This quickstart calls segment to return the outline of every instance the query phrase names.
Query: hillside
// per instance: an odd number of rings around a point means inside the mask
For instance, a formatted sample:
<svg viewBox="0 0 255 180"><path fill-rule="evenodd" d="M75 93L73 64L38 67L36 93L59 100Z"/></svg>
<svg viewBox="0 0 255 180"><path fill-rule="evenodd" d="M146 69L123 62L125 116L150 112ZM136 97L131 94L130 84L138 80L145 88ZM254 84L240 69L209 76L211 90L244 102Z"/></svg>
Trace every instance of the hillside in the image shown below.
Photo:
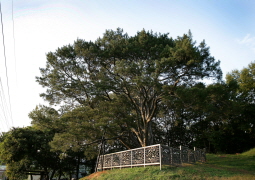
<svg viewBox="0 0 255 180"><path fill-rule="evenodd" d="M95 173L89 176L81 179L84 180L92 180L96 179L101 180L119 180L117 179L126 180L149 180L154 179L165 180L169 179L182 180L201 180L199 179L208 180L226 180L224 179L233 180L255 180L255 148L249 151L242 154L229 155L229 154L218 155L208 154L206 163L185 164L181 167L163 166L162 170L160 171L158 166L153 166L144 168L142 167L121 169L117 169Z"/></svg>

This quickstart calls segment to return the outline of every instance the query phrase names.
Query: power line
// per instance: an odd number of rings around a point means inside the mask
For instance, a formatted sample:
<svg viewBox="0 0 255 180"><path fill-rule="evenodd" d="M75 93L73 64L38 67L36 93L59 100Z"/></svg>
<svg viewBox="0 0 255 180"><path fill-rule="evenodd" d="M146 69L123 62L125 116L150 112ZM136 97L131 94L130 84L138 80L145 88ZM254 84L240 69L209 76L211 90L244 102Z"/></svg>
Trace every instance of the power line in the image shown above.
<svg viewBox="0 0 255 180"><path fill-rule="evenodd" d="M16 60L16 49L15 34L15 29L14 22L14 18L13 13L14 15L13 11L14 13L13 8L13 0L12 1L12 15L13 29L13 39L14 49L14 53L15 67L16 82L16 86L18 84L17 81L17 75Z"/></svg>
<svg viewBox="0 0 255 180"><path fill-rule="evenodd" d="M7 69L6 56L5 44L4 37L3 23L2 16L1 1L0 2L0 9L1 19L2 31L3 43L4 53L5 63L6 75L7 83L8 93L9 101L10 109L10 113L12 124L13 125L12 115L12 111L10 97L9 86L8 73Z"/></svg>
<svg viewBox="0 0 255 180"><path fill-rule="evenodd" d="M1 121L0 119L1 124L0 129L0 133L3 132L5 132L6 131L4 127L5 127L4 122L2 121L6 120L5 121L7 129L10 129L8 123L7 124L8 120L7 122L6 119L4 119L4 118L1 113L0 115Z"/></svg>
<svg viewBox="0 0 255 180"><path fill-rule="evenodd" d="M7 121L4 109L3 110L3 106L1 103L1 108L3 113L5 117L3 117L2 113L0 113L0 117L1 119L0 120L1 124L0 128L0 132L4 132L5 128L3 127L5 127L4 122L5 121L7 129L9 129L8 121Z"/></svg>
<svg viewBox="0 0 255 180"><path fill-rule="evenodd" d="M2 84L1 77L0 78L0 91L1 89L0 94L0 98L2 103L0 105L1 108L4 116L5 122L8 130L9 128L10 130L10 127L8 121L8 117L7 117L9 110L8 112L8 107L6 101L4 91Z"/></svg>

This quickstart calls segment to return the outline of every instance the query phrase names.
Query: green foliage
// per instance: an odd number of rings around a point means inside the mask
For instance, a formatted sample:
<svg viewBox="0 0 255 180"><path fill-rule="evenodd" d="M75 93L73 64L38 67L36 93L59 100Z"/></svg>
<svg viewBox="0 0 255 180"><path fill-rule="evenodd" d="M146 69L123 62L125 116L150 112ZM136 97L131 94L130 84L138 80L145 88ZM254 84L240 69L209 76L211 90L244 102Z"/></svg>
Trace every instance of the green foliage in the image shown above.
<svg viewBox="0 0 255 180"><path fill-rule="evenodd" d="M227 74L226 79L228 84L234 84L234 83L238 85L238 91L237 91L241 97L245 99L247 102L252 103L254 104L254 100L255 96L254 97L255 87L255 78L254 80L255 72L255 62L253 62L249 64L247 68L243 68L242 70L238 71L239 70L234 70L230 73Z"/></svg>
<svg viewBox="0 0 255 180"><path fill-rule="evenodd" d="M51 140L47 142L49 153L50 154L55 156L51 158L56 162L51 164L52 166L48 165L47 167L51 168L55 173L60 175L63 174L74 174L75 169L78 167L82 160L85 161L84 152L84 145L87 141L91 140L89 132L94 132L93 125L89 122L91 114L84 108L77 108L72 111L66 109L62 109L61 113L52 108L44 106L37 106L34 110L30 112L29 116L32 120L33 128L43 130L45 134L50 133L52 134ZM92 159L94 157L92 153L91 155Z"/></svg>
<svg viewBox="0 0 255 180"><path fill-rule="evenodd" d="M6 163L8 168L7 173L8 177L12 178L25 176L26 170L33 170L42 169L47 172L51 169L55 169L59 161L58 154L50 152L50 148L48 144L53 138L53 134L49 132L44 132L40 130L35 129L31 127L25 128L15 128L3 135L2 140L0 144L0 158Z"/></svg>
<svg viewBox="0 0 255 180"><path fill-rule="evenodd" d="M251 148L255 146L254 142L255 140L255 122L254 118L255 106L254 101L255 95L254 97L255 79L255 63L253 62L249 64L247 68L243 68L241 71L235 70L233 71L226 76L227 83L229 86L233 86L237 87L231 92L236 96L232 99L236 102L237 112L236 117L232 118L232 123L239 132L239 134L237 138L245 140L247 140L245 144L243 142L243 151L246 151Z"/></svg>
<svg viewBox="0 0 255 180"><path fill-rule="evenodd" d="M253 130L254 121L252 117L254 113L254 104L246 104L245 102L241 101L236 92L238 87L234 84L227 84L222 82L205 86L204 84L200 83L190 86L180 86L175 90L178 97L169 97L165 99L164 106L160 106L160 112L157 121L155 134L156 142L173 146L185 145L191 148L195 147L206 147L208 152L219 153L240 153L254 147Z"/></svg>
<svg viewBox="0 0 255 180"><path fill-rule="evenodd" d="M97 133L97 128L93 122L93 121L96 116L96 112L93 110L89 108L80 107L73 110L67 112L61 115L60 120L61 121L56 122L55 126L57 126L61 127L61 132L56 134L55 135L53 141L51 142L51 146L53 149L60 150L64 152L67 150L72 149L72 151L79 151L79 150L83 144L88 143L100 137L100 133L98 131Z"/></svg>
<svg viewBox="0 0 255 180"><path fill-rule="evenodd" d="M15 179L19 180L23 180L27 178L27 176L24 171L27 169L23 166L29 162L26 162L26 160L22 160L18 162L15 162L11 163L6 165L8 165L7 167L6 174L10 180Z"/></svg>
<svg viewBox="0 0 255 180"><path fill-rule="evenodd" d="M29 113L29 118L33 119L32 120L32 122L31 122L34 128L43 130L44 131L50 131L54 130L54 132L58 132L62 130L61 129L57 124L58 124L60 115L59 114L54 108L51 108L46 106L40 105L41 106L36 106L36 108Z"/></svg>

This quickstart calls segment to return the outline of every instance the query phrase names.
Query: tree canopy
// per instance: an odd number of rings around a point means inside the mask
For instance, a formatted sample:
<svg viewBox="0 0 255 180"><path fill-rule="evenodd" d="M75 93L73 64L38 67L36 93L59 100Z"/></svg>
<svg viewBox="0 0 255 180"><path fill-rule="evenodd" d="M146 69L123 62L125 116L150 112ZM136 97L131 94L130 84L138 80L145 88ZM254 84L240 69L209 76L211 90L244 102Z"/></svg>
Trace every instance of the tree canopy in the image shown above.
<svg viewBox="0 0 255 180"><path fill-rule="evenodd" d="M98 108L102 114L106 112L99 106L107 102L109 107L117 102L125 105L125 109L122 117L117 117L120 121L124 122L120 128L127 130L130 134L136 138L137 143L143 146L153 144L152 122L157 116L159 105L170 97L179 97L176 90L180 86L191 86L205 78L212 78L220 80L222 74L219 66L220 62L215 60L210 54L209 50L204 41L198 45L193 41L191 33L185 34L174 39L167 34L159 34L143 30L139 32L134 36L130 36L121 29L118 28L116 31L108 30L104 33L103 37L99 38L94 42L78 39L71 45L64 46L58 49L54 52L48 52L47 57L46 67L41 69L41 76L37 78L37 82L48 90L40 95L53 104L58 103L72 103L78 105L89 107L93 109ZM111 123L111 119L107 123ZM117 115L113 114L112 117Z"/></svg>

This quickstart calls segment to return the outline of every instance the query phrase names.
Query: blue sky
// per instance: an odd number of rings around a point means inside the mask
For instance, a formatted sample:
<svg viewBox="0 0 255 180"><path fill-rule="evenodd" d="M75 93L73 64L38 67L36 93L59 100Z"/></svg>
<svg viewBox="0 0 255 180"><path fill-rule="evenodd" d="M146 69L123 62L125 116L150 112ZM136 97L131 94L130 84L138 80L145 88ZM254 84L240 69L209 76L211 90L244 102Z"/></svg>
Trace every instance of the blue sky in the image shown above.
<svg viewBox="0 0 255 180"><path fill-rule="evenodd" d="M37 104L47 104L38 95L44 91L35 81L35 76L40 76L39 67L44 67L46 63L46 59L45 54L50 51L54 51L59 47L71 43L78 38L93 41L103 34L106 29L115 29L119 27L124 29L129 35L133 35L138 31L143 29L163 33L168 33L174 38L184 34L191 30L194 39L199 43L204 39L210 48L211 55L217 60L221 60L221 67L225 77L227 72L245 67L251 62L255 60L255 1L250 0L147 0L53 0L7 0L1 2L4 28L6 51L9 86L12 114L12 120L8 114L6 107L9 107L8 93L2 41L2 36L0 39L1 43L0 48L0 75L4 89L7 105L0 102L0 131L6 131L11 127L21 127L30 125L30 120L27 114L34 109ZM12 1L13 3L14 33L15 39L16 61L14 57L13 25L12 16Z"/></svg>

